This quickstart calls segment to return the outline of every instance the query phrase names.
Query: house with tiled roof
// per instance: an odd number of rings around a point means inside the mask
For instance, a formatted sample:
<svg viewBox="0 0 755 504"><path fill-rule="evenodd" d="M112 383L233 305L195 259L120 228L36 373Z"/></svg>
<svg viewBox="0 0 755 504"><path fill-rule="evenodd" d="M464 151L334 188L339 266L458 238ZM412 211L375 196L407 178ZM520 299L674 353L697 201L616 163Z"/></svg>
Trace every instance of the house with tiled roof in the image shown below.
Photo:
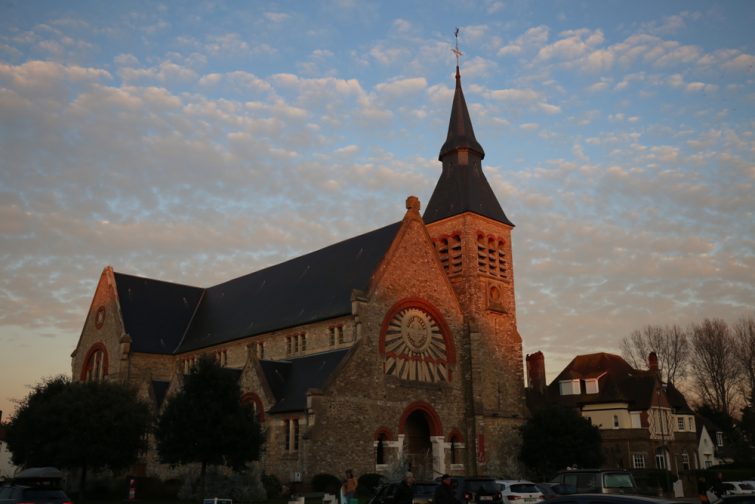
<svg viewBox="0 0 755 504"><path fill-rule="evenodd" d="M490 474L516 455L519 427L525 417L522 341L517 329L511 239L514 226L505 214L481 167L485 152L475 136L457 68L448 132L439 154L439 178L423 214L417 197L407 197L403 218L366 233L215 286L201 287L136 276L106 266L99 280L72 359L74 380L112 380L132 384L158 413L182 385L182 378L201 355L212 355L223 366L236 372L243 396L254 408L265 433L264 470L285 482L306 481L319 472L338 474L351 467L357 474L383 472L403 464L422 479L442 474ZM172 469L160 463L152 447L131 474L166 477Z"/></svg>
<svg viewBox="0 0 755 504"><path fill-rule="evenodd" d="M683 394L671 383L661 381L656 355L650 354L647 370L635 369L620 356L603 352L576 356L550 384L545 384L544 355L540 352L526 356L528 372L527 404L531 411L550 405L557 405L576 409L585 418L600 429L605 466L636 470L653 469L667 469L679 478L678 493L683 490L685 495L695 495L695 480L692 471L701 467L697 449L696 419Z"/></svg>

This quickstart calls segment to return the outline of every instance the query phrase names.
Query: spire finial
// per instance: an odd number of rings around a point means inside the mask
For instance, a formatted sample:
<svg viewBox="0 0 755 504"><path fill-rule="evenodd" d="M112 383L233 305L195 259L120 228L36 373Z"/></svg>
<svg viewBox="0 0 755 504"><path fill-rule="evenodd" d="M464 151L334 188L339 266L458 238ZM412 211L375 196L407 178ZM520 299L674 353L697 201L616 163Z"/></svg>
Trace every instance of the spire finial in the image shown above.
<svg viewBox="0 0 755 504"><path fill-rule="evenodd" d="M457 26L454 33L455 39L455 47L451 49L454 54L456 55L456 58L457 74L458 72L460 56L464 55L463 54L459 49L458 42L459 29Z"/></svg>

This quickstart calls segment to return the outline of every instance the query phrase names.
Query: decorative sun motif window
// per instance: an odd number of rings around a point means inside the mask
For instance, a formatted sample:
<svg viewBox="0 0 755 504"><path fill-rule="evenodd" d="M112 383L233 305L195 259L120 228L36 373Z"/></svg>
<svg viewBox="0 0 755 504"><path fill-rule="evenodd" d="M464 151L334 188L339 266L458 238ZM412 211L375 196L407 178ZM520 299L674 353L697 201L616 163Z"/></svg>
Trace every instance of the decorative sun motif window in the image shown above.
<svg viewBox="0 0 755 504"><path fill-rule="evenodd" d="M450 381L450 372L449 364L454 361L454 352L448 337L449 332L440 315L434 314L432 309L418 301L407 301L398 304L390 310L383 323L380 346L384 361L384 373L404 380L436 383Z"/></svg>

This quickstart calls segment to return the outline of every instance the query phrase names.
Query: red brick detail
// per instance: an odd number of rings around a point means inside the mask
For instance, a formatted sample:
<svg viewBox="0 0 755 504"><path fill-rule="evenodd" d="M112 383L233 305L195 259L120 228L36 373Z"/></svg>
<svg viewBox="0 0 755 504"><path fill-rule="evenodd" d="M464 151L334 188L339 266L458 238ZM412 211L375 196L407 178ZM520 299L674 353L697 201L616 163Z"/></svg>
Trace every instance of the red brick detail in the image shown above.
<svg viewBox="0 0 755 504"><path fill-rule="evenodd" d="M390 430L386 427L381 427L377 429L373 435L373 439L376 441L380 441L380 436L383 435L385 441L391 441L393 440L393 436Z"/></svg>
<svg viewBox="0 0 755 504"><path fill-rule="evenodd" d="M429 424L431 436L442 436L442 424L439 416L431 404L423 401L415 401L406 407L399 421L399 433L403 434L408 417L413 413L417 411L420 411L424 413Z"/></svg>
<svg viewBox="0 0 755 504"><path fill-rule="evenodd" d="M91 346L87 352L80 374L80 381L87 381L87 375L93 367L93 356L99 351L101 351L103 356L102 365L102 378L108 376L108 353L105 345L101 342L97 342Z"/></svg>
<svg viewBox="0 0 755 504"><path fill-rule="evenodd" d="M461 433L458 428L455 427L451 429L452 430L448 433L447 440L448 442L452 441L461 442L465 441Z"/></svg>
<svg viewBox="0 0 755 504"><path fill-rule="evenodd" d="M243 404L253 404L256 410L259 423L263 423L265 420L265 414L262 402L260 397L257 394L249 392L242 395L240 401Z"/></svg>

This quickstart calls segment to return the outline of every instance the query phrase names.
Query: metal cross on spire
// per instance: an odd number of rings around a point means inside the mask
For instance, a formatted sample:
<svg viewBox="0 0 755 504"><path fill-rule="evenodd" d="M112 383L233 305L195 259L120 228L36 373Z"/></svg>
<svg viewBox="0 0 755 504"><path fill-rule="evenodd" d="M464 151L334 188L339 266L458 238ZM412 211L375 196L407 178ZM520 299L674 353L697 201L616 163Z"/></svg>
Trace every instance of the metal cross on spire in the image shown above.
<svg viewBox="0 0 755 504"><path fill-rule="evenodd" d="M464 54L459 50L458 43L458 39L459 31L460 31L458 27L457 26L454 33L455 37L455 47L451 49L452 51L456 56L457 67L459 67L459 63L460 57Z"/></svg>

